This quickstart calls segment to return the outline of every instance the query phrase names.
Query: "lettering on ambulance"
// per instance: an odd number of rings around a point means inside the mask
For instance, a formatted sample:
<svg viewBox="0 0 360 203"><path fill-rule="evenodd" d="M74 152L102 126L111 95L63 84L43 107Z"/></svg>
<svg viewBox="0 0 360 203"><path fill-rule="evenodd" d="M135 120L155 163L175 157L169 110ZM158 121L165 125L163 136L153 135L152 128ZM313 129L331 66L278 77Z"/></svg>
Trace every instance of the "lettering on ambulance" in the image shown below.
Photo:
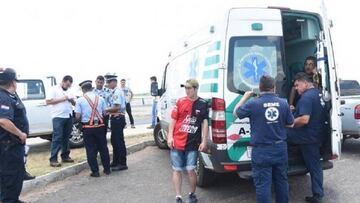
<svg viewBox="0 0 360 203"><path fill-rule="evenodd" d="M199 127L194 126L196 122L196 117L193 117L189 115L188 114L184 120L183 120L181 128L178 130L181 132L190 133L195 134L197 132L198 128Z"/></svg>

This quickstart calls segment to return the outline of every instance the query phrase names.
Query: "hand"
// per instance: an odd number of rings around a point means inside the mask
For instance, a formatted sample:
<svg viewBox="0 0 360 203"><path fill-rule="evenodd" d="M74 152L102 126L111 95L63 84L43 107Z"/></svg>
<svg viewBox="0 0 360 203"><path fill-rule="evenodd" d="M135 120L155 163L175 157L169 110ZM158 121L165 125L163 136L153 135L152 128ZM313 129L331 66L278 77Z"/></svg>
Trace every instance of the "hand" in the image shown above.
<svg viewBox="0 0 360 203"><path fill-rule="evenodd" d="M169 136L167 142L169 148L172 149L174 148L174 145L172 136Z"/></svg>
<svg viewBox="0 0 360 203"><path fill-rule="evenodd" d="M206 152L207 150L207 146L206 142L202 142L199 146L199 147L198 151L202 152Z"/></svg>
<svg viewBox="0 0 360 203"><path fill-rule="evenodd" d="M69 97L68 96L64 96L63 99L63 101L68 101L69 99Z"/></svg>
<svg viewBox="0 0 360 203"><path fill-rule="evenodd" d="M295 111L295 109L294 105L291 105L289 106L291 111Z"/></svg>
<svg viewBox="0 0 360 203"><path fill-rule="evenodd" d="M26 142L27 134L22 132L18 138L19 138L22 144L25 144Z"/></svg>
<svg viewBox="0 0 360 203"><path fill-rule="evenodd" d="M251 98L249 97L253 96L254 92L252 91L246 91L244 94L245 99L246 98Z"/></svg>

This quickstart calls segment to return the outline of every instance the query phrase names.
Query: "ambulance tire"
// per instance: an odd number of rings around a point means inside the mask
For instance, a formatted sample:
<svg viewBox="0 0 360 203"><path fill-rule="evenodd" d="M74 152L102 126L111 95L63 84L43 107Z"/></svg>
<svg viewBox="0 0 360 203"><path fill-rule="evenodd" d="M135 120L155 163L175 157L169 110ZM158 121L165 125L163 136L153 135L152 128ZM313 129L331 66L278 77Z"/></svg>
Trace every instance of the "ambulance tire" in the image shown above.
<svg viewBox="0 0 360 203"><path fill-rule="evenodd" d="M167 140L165 139L164 138L163 133L166 133L164 129L162 129L160 124L158 123L155 127L153 132L155 144L159 147L157 148L164 149L169 149L167 144Z"/></svg>
<svg viewBox="0 0 360 203"><path fill-rule="evenodd" d="M215 181L216 177L216 173L211 171L211 170L205 168L202 158L199 156L196 170L197 178L197 185L200 187L206 187L211 186L214 181Z"/></svg>

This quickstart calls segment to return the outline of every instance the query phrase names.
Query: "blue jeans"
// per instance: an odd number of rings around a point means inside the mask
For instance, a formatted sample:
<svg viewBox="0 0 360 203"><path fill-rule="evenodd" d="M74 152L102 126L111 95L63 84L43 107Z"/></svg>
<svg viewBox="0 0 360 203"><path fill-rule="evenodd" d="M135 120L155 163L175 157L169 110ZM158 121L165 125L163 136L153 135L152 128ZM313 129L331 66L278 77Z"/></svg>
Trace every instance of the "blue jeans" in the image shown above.
<svg viewBox="0 0 360 203"><path fill-rule="evenodd" d="M152 127L156 127L155 126L157 123L157 105L158 101L153 101L152 110Z"/></svg>
<svg viewBox="0 0 360 203"><path fill-rule="evenodd" d="M54 162L57 161L57 156L60 150L62 151L61 154L61 158L64 159L69 158L70 150L69 143L69 139L71 134L73 121L72 118L53 118L52 122L53 124L53 134L51 146L51 153L50 162Z"/></svg>
<svg viewBox="0 0 360 203"><path fill-rule="evenodd" d="M190 171L195 169L197 164L198 153L199 152L194 150L190 151L186 151L174 149L173 148L170 152L170 155L172 167L174 171L181 171L185 170Z"/></svg>
<svg viewBox="0 0 360 203"><path fill-rule="evenodd" d="M275 190L276 198L276 203L285 203L289 202L288 197L289 190L288 181L288 177L287 173L288 169L288 163L287 146L286 142L282 142L282 143L264 146L254 146L252 150L252 170L253 174L254 184L256 188L256 196L257 202L262 203L271 203L271 187L273 182Z"/></svg>

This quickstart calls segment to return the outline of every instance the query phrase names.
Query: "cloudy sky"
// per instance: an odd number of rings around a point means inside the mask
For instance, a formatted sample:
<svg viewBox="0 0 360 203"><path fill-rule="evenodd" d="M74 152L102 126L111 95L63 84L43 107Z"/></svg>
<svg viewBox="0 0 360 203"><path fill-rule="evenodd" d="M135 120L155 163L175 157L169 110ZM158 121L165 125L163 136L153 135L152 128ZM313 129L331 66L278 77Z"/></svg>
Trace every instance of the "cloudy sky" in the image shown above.
<svg viewBox="0 0 360 203"><path fill-rule="evenodd" d="M12 67L18 70L20 75L53 75L60 77L66 74L73 75L76 83L84 79L94 79L97 75L115 71L120 77L129 79L130 84L135 93L148 92L149 77L153 75L161 77L168 53L173 45L185 36L208 24L209 20L222 13L216 11L221 7L225 7L228 1L224 0L134 0L128 1L104 0L15 0L7 1L0 1L0 67ZM354 78L354 70L360 66L357 54L360 43L358 37L360 33L356 20L360 19L360 15L356 7L350 3L345 4L343 1L325 0L330 15L334 23L333 36L339 70L341 78Z"/></svg>

